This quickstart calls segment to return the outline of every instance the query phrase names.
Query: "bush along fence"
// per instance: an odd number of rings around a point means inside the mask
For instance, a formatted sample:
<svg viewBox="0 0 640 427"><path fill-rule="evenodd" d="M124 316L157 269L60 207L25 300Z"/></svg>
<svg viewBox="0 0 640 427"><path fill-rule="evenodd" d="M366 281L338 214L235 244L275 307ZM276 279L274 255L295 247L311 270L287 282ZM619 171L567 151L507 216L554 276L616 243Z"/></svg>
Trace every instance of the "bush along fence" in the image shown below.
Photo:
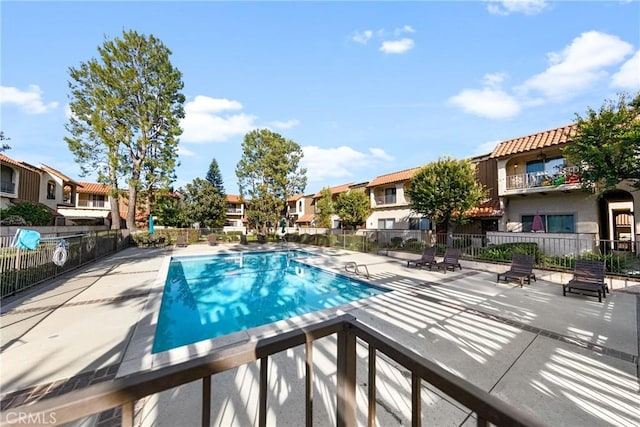
<svg viewBox="0 0 640 427"><path fill-rule="evenodd" d="M34 250L19 249L11 246L13 237L9 236L0 237L0 298L13 295L40 283L112 253L119 251L129 246L130 242L128 230L109 230L111 231L91 232L85 234L67 235L49 235L41 237L39 244Z"/></svg>
<svg viewBox="0 0 640 427"><path fill-rule="evenodd" d="M413 230L360 230L356 233L334 230L326 234L309 234L287 235L288 241L372 253L386 253L393 251L421 254L426 246L438 246L438 257L443 255L447 247L461 248L463 259L494 263L510 263L513 253L534 255L536 260L535 268L560 271L574 269L576 259L592 259L605 261L608 275L640 279L640 240L635 242L597 239L591 235L580 237L584 240L576 243L576 237L540 236L532 237L530 233L506 233L498 237L487 235L455 234L449 235Z"/></svg>

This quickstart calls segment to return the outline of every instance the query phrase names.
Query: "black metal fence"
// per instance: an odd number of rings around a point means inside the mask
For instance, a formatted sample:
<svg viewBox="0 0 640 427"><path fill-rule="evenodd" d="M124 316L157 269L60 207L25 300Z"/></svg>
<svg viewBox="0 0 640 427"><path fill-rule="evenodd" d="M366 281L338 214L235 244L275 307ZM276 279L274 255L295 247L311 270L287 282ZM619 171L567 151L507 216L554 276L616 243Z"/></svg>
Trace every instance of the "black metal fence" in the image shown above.
<svg viewBox="0 0 640 427"><path fill-rule="evenodd" d="M13 236L0 236L0 298L12 295L52 278L100 258L128 247L130 243L129 230L113 230L71 235L67 234L43 236L36 248L32 250L20 249L12 246Z"/></svg>
<svg viewBox="0 0 640 427"><path fill-rule="evenodd" d="M530 233L503 233L499 236L466 234L436 234L428 231L410 230L360 230L356 232L348 232L340 230L331 230L324 234L309 234L287 235L289 241L371 253L387 253L391 251L414 253L419 254L428 246L437 245L438 255L442 256L447 247L460 248L464 259L493 263L509 263L513 253L530 254L535 256L537 268L560 271L574 269L575 259L596 259L605 261L608 275L640 279L640 241L597 239L591 235L559 237L560 236L538 235L534 236Z"/></svg>

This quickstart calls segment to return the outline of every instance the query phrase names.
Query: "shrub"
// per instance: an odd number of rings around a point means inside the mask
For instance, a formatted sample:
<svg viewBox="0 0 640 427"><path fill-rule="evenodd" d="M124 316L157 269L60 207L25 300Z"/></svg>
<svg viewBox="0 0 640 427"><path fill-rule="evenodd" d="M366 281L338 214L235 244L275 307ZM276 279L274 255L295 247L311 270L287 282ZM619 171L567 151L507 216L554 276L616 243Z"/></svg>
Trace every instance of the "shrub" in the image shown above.
<svg viewBox="0 0 640 427"><path fill-rule="evenodd" d="M478 254L478 258L481 259L496 261L510 262L514 253L530 255L534 255L537 264L541 260L542 254L536 242L514 242L512 243L505 243L490 246Z"/></svg>
<svg viewBox="0 0 640 427"><path fill-rule="evenodd" d="M0 218L15 216L23 218L26 223L23 225L34 226L46 226L50 224L52 220L52 215L43 204L28 202L20 202L13 205L6 209L0 211ZM12 224L3 224L4 225L14 225Z"/></svg>
<svg viewBox="0 0 640 427"><path fill-rule="evenodd" d="M390 244L392 248L399 248L401 247L403 242L403 238L401 237L392 237L390 240Z"/></svg>

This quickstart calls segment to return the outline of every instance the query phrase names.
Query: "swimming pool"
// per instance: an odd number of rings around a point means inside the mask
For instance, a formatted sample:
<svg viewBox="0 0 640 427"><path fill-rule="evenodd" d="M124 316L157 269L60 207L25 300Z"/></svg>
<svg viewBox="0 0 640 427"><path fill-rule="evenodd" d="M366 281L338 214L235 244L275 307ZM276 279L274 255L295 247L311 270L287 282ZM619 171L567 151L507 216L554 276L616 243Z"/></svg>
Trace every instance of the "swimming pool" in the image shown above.
<svg viewBox="0 0 640 427"><path fill-rule="evenodd" d="M157 353L200 341L217 337L315 311L338 306L356 300L376 295L387 291L356 279L332 273L295 260L313 254L294 250L244 253L172 258L165 283L152 352Z"/></svg>

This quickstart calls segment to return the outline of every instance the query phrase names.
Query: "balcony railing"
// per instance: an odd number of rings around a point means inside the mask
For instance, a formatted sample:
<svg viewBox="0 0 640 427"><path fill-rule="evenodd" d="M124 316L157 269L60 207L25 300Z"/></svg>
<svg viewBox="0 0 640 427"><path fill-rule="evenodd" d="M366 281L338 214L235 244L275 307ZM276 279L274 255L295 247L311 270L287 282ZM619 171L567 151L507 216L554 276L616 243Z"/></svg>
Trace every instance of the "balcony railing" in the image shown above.
<svg viewBox="0 0 640 427"><path fill-rule="evenodd" d="M0 181L0 192L14 194L15 192L15 183L8 181Z"/></svg>
<svg viewBox="0 0 640 427"><path fill-rule="evenodd" d="M268 401L269 356L303 345L305 350L305 391L305 426L313 426L314 375L313 342L324 337L337 335L336 370L336 425L340 427L356 426L356 384L357 340L366 343L368 350L368 403L367 414L369 426L375 425L376 415L377 375L376 358L381 353L406 369L411 377L411 417L413 426L421 426L423 381L438 389L475 413L477 426L485 426L489 423L498 426L534 426L542 423L478 387L453 374L437 364L400 345L394 340L357 321L353 316L344 315L287 332L276 336L248 342L175 365L133 375L98 384L59 396L4 411L0 421L5 425L21 416L25 426L35 424L37 420L55 419L58 425L117 407L122 407L122 426L134 425L134 402L147 396L195 381L201 380L201 425L209 426L212 418L211 403L216 394L212 392L212 376L219 373L259 360L258 387L258 426L267 426Z"/></svg>
<svg viewBox="0 0 640 427"><path fill-rule="evenodd" d="M94 200L96 201L88 200L79 200L77 205L78 207L97 208L105 208L109 207L109 206L106 201L102 201Z"/></svg>
<svg viewBox="0 0 640 427"><path fill-rule="evenodd" d="M522 174L510 175L506 176L506 189L509 190L523 189L545 187L556 187L567 184L580 184L581 180L578 174L578 168L574 166L570 167L565 167L555 174L550 174L547 172L535 172Z"/></svg>
<svg viewBox="0 0 640 427"><path fill-rule="evenodd" d="M397 203L397 199L396 195L388 195L384 196L379 196L375 198L376 204L377 205L384 205L395 204Z"/></svg>
<svg viewBox="0 0 640 427"><path fill-rule="evenodd" d="M227 208L226 211L227 214L242 214L242 209L240 208Z"/></svg>

